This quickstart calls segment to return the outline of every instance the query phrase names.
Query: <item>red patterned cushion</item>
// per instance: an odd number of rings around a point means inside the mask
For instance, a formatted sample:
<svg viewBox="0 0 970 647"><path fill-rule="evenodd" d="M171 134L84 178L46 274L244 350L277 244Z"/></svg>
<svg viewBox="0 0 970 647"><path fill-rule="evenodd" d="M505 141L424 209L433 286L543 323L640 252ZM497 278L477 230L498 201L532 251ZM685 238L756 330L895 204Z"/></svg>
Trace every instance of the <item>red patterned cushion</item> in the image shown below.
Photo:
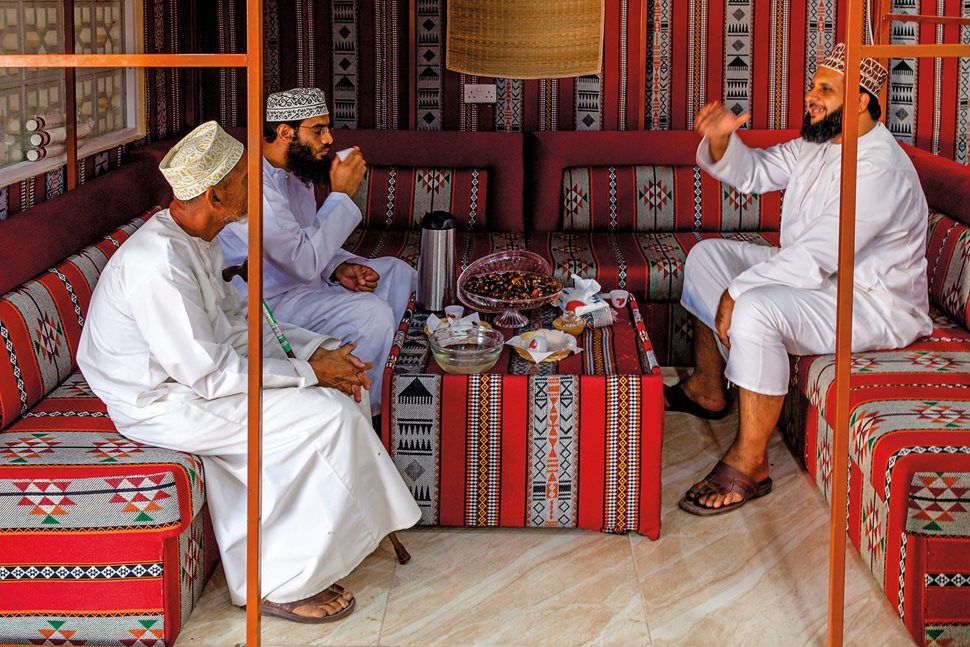
<svg viewBox="0 0 970 647"><path fill-rule="evenodd" d="M99 242L87 247L51 269L0 298L0 337L3 347L0 351L0 429L4 428L35 404L69 375L75 367L75 355L90 298L98 278L108 259L125 240L157 211L156 207L106 236Z"/></svg>
<svg viewBox="0 0 970 647"><path fill-rule="evenodd" d="M420 230L366 230L356 229L345 243L344 248L362 257L369 258L384 256L398 257L415 267L420 249ZM456 232L455 243L457 270L458 273L475 260L494 252L526 249L526 239L523 234L510 232L473 232L460 230Z"/></svg>
<svg viewBox="0 0 970 647"><path fill-rule="evenodd" d="M964 590L933 585L940 575L970 577L970 566L964 556L970 553L970 422L970 332L935 311L933 334L903 349L853 354L850 394L849 536L895 606L913 631L925 620L927 624L944 619L970 621ZM834 355L795 358L791 392L780 425L790 446L802 459L827 499L830 495L833 462L834 382ZM951 614L944 609L964 611Z"/></svg>
<svg viewBox="0 0 970 647"><path fill-rule="evenodd" d="M951 318L966 327L970 327L970 310L967 305L970 301L970 230L967 226L952 219L948 216L935 212L930 214L927 249L929 293L931 301Z"/></svg>
<svg viewBox="0 0 970 647"><path fill-rule="evenodd" d="M569 167L562 172L562 229L566 231L626 231L649 232L694 231L775 231L779 230L781 195L778 191L762 195L745 195L691 166L643 166Z"/></svg>
<svg viewBox="0 0 970 647"><path fill-rule="evenodd" d="M368 167L361 187L353 197L363 216L362 226L366 228L392 230L413 229L419 227L422 216L433 210L448 211L456 217L460 228L472 230L485 228L488 224L485 217L488 173L485 169L467 168L427 168L381 167Z"/></svg>

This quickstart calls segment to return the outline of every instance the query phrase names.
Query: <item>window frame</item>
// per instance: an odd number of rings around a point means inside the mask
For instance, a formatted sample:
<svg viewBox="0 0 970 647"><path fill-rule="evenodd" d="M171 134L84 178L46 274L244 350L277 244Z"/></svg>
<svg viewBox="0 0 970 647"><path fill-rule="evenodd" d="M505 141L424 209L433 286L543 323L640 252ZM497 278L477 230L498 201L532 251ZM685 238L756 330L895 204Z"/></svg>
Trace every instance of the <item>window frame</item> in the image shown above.
<svg viewBox="0 0 970 647"><path fill-rule="evenodd" d="M143 139L147 132L147 116L145 91L145 69L140 67L134 68L123 68L126 87L124 102L125 117L128 127L87 140L78 140L77 160L81 160L108 150ZM32 162L25 160L0 168L0 187L11 185L67 165L67 152L58 155ZM125 3L124 12L125 19L124 31L127 53L138 54L144 53L144 42L140 36L143 32L144 22L143 3L138 0L121 0Z"/></svg>

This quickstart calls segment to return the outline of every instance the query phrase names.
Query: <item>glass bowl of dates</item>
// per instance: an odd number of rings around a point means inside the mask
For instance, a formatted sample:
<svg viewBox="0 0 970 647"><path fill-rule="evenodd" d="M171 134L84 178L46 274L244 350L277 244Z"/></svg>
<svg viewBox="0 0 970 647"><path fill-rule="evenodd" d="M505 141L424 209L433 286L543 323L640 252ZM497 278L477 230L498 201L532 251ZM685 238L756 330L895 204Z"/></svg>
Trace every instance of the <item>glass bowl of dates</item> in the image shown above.
<svg viewBox="0 0 970 647"><path fill-rule="evenodd" d="M501 332L490 327L472 324L458 324L437 328L429 338L433 355L439 366L447 373L463 374L485 373L495 364L503 349L504 337Z"/></svg>
<svg viewBox="0 0 970 647"><path fill-rule="evenodd" d="M553 301L562 289L562 282L552 276L552 269L544 258L532 252L515 250L491 254L476 261L467 267L458 278L457 285L459 299L468 306L482 312L503 313L494 321L499 327L518 328L526 325L529 320L519 310L532 310Z"/></svg>

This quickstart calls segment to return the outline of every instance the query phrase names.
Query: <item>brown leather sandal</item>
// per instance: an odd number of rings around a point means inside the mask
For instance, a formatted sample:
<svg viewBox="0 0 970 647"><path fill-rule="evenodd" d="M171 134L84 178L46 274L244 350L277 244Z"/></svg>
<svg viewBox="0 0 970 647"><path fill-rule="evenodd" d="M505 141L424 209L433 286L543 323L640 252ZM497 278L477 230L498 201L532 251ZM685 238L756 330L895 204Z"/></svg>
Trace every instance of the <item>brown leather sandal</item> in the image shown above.
<svg viewBox="0 0 970 647"><path fill-rule="evenodd" d="M692 486L686 493L679 503L679 507L687 512L700 516L711 516L728 512L737 509L750 500L764 496L771 492L773 480L769 477L759 482L755 482L751 477L721 460L720 459L701 484ZM718 494L725 495L733 492L740 494L743 498L739 501L716 508L710 507L700 503L700 498L709 494Z"/></svg>
<svg viewBox="0 0 970 647"><path fill-rule="evenodd" d="M296 612L302 607L318 607L322 605L335 602L347 592L337 583L312 596L298 601L283 603L278 603L263 599L260 608L262 614L281 618L299 623L316 624L332 622L339 620L347 616L355 609L356 600L352 595L346 607L336 612L322 616L314 616L304 615Z"/></svg>

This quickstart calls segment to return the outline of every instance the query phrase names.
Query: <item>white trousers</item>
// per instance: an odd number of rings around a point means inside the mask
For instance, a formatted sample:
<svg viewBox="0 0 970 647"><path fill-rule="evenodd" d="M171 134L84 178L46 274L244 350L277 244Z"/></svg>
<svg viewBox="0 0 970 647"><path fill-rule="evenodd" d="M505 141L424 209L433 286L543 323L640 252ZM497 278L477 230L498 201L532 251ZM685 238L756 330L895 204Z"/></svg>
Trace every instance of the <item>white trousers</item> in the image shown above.
<svg viewBox="0 0 970 647"><path fill-rule="evenodd" d="M731 347L726 349L718 339L717 344L726 362L725 377L739 387L764 395L778 396L787 394L790 377L789 355L834 354L837 288L834 276L823 289L809 290L780 285L770 285L747 290L736 301L728 334ZM687 259L681 305L712 331L720 298L734 278L749 268L769 259L778 252L777 248L724 239L710 239L699 242L690 252ZM854 292L852 351L856 352L895 347L894 335L870 296L856 288Z"/></svg>
<svg viewBox="0 0 970 647"><path fill-rule="evenodd" d="M356 342L354 353L364 361L374 363L367 375L371 380L370 399L373 415L380 413L383 370L394 336L416 283L416 272L405 262L396 258L385 257L361 261L381 275L374 293L352 292L340 285L334 285L325 281L295 288L283 294L267 300L277 319L323 334L338 338L343 343Z"/></svg>
<svg viewBox="0 0 970 647"><path fill-rule="evenodd" d="M371 426L366 399L359 406L351 398L330 388L308 387L263 390L262 469L261 595L275 602L290 602L312 596L350 573L390 532L412 526L420 517L420 510ZM207 400L199 398L186 388L185 392L142 408L111 409L111 416L125 436L144 443L200 455L204 465L205 488L232 602L242 606L246 600L247 399L245 394Z"/></svg>

